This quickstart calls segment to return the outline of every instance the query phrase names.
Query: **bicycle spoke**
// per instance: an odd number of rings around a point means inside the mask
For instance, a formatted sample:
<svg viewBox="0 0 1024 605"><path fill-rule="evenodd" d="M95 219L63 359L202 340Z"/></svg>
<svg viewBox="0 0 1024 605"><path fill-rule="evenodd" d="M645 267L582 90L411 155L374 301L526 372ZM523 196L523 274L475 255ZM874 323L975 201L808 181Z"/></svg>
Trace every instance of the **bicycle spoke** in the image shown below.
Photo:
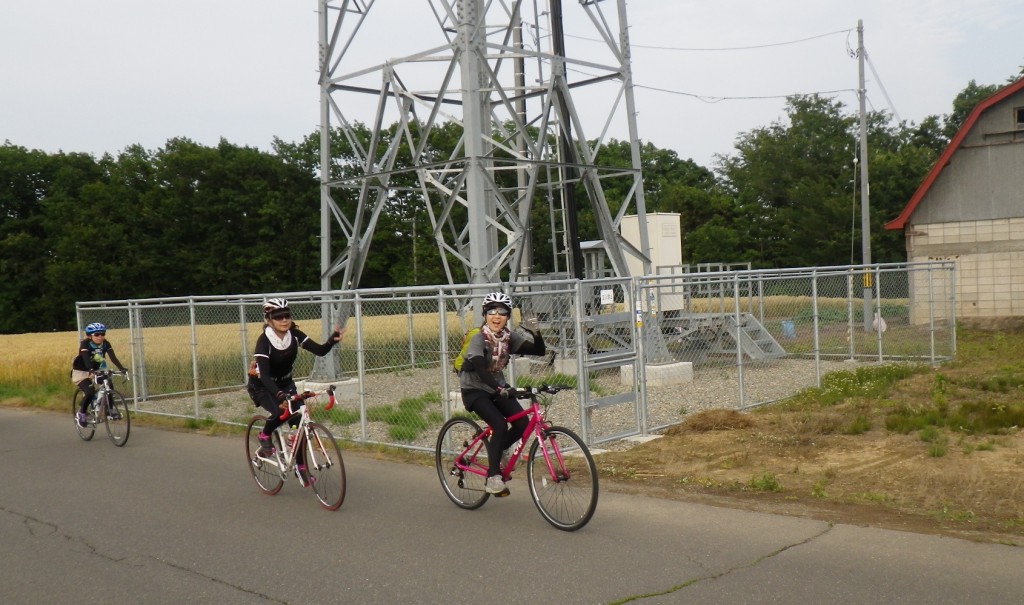
<svg viewBox="0 0 1024 605"><path fill-rule="evenodd" d="M447 496L459 507L469 510L478 508L484 504L490 495L483 489L486 471L486 452L484 448L485 441L480 439L468 453L464 453L482 429L474 421L464 418L452 418L444 425L439 433L435 449L435 467L440 481ZM479 472L462 468L456 463L457 457L463 467L467 466Z"/></svg>
<svg viewBox="0 0 1024 605"><path fill-rule="evenodd" d="M72 416L75 428L77 433L82 440L88 441L93 438L95 431L95 424L90 420L84 427L79 424L77 420L77 416L84 394L81 390L76 390L72 402Z"/></svg>
<svg viewBox="0 0 1024 605"><path fill-rule="evenodd" d="M247 465L258 487L266 494L273 495L280 491L284 482L281 471L276 461L265 459L256 455L260 447L258 436L266 422L266 418L261 416L254 416L248 424L246 432L246 455Z"/></svg>
<svg viewBox="0 0 1024 605"><path fill-rule="evenodd" d="M329 510L337 510L344 501L346 489L346 480L344 464L339 446L331 433L325 426L312 422L309 426L309 438L306 445L306 462L308 479L322 506Z"/></svg>
<svg viewBox="0 0 1024 605"><path fill-rule="evenodd" d="M587 447L576 434L566 428L550 427L543 440L535 440L531 446L527 466L528 481L531 495L538 509L548 522L560 529L571 531L579 529L588 523L596 509L598 494L598 480L595 463Z"/></svg>
<svg viewBox="0 0 1024 605"><path fill-rule="evenodd" d="M130 432L130 416L127 404L123 396L118 391L111 391L108 395L108 406L105 414L104 421L109 438L117 447L123 447L127 442Z"/></svg>

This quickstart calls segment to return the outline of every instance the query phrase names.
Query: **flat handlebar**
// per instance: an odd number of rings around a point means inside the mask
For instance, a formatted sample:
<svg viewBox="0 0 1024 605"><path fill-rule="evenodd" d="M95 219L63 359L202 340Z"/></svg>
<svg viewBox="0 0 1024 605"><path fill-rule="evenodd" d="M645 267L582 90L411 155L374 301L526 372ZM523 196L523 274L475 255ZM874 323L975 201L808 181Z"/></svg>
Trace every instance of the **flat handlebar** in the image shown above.
<svg viewBox="0 0 1024 605"><path fill-rule="evenodd" d="M574 388L568 385L551 385L543 384L545 385L516 388L514 388L516 399L530 399L540 394L555 394L563 390L568 390Z"/></svg>

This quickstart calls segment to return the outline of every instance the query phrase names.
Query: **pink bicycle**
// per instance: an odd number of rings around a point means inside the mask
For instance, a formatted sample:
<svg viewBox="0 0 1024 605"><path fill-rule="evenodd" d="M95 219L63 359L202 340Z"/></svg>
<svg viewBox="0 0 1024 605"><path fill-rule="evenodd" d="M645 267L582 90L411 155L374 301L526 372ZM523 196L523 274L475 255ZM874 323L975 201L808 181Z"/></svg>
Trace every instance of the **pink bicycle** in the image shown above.
<svg viewBox="0 0 1024 605"><path fill-rule="evenodd" d="M554 385L516 389L517 399L530 399L530 407L510 417L510 421L525 417L530 419L521 439L514 446L508 461L502 470L502 478L507 483L528 441L532 440L526 460L527 483L532 498L542 516L556 528L567 531L576 531L588 523L596 510L598 495L598 477L595 463L585 443L571 430L549 424L545 417L548 398L541 402L541 394L552 395L571 387ZM467 414L453 417L442 426L438 436L435 451L435 466L444 491L457 506L469 510L477 509L487 501L490 495L484 488L488 468L487 443L492 431L488 425L483 428Z"/></svg>

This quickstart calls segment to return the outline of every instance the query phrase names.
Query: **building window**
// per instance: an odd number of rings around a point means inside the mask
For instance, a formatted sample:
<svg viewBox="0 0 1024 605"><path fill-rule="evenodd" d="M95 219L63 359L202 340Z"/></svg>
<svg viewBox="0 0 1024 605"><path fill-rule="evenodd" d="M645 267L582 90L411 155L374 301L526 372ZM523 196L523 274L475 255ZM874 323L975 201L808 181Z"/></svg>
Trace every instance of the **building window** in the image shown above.
<svg viewBox="0 0 1024 605"><path fill-rule="evenodd" d="M1024 129L1024 107L1018 107L1014 109L1015 115L1015 128L1019 130Z"/></svg>

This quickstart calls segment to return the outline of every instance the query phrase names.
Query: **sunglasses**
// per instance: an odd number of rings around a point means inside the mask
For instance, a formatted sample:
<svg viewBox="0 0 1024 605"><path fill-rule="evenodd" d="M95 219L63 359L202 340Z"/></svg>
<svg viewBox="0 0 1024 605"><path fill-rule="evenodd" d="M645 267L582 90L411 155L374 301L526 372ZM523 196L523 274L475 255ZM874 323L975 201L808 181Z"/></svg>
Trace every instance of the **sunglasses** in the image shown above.
<svg viewBox="0 0 1024 605"><path fill-rule="evenodd" d="M276 320L291 320L293 316L289 313L284 313L282 314L277 314L271 315L271 319Z"/></svg>
<svg viewBox="0 0 1024 605"><path fill-rule="evenodd" d="M510 315L510 311L505 308L492 308L486 310L486 315L495 315L506 316Z"/></svg>
<svg viewBox="0 0 1024 605"><path fill-rule="evenodd" d="M104 332L96 332L92 334L90 335L92 336L105 336L106 333Z"/></svg>

